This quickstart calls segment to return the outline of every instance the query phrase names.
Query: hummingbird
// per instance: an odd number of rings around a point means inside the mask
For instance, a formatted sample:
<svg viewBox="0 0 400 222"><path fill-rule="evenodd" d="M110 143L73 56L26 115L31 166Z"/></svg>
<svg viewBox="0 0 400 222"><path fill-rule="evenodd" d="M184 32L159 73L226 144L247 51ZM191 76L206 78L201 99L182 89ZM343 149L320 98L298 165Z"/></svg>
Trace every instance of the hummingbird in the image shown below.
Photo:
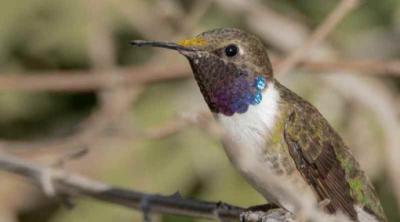
<svg viewBox="0 0 400 222"><path fill-rule="evenodd" d="M196 81L203 97L213 115L230 139L229 143L224 144L224 149L231 162L255 189L264 196L267 201L292 212L295 207L281 195L274 193L263 172L263 168L291 182L299 192L309 193L317 204L325 202L323 207L326 212L332 214L340 212L348 216L352 221L363 222L383 222L387 220L373 186L340 136L316 108L298 95L281 84L274 76L272 66L267 53L267 48L257 36L235 28L220 28L204 32L194 37L176 42L160 41L132 40L131 44L138 46L148 46L165 48L177 51L188 59Z"/></svg>

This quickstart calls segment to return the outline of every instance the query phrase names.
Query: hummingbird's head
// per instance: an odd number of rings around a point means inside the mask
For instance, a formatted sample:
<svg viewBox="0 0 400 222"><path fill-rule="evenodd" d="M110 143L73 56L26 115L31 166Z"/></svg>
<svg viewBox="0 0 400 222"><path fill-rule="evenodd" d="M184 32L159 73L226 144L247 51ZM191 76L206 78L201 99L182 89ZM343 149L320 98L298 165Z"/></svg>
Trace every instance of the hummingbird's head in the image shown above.
<svg viewBox="0 0 400 222"><path fill-rule="evenodd" d="M230 28L223 28L204 32L193 38L180 41L174 43L170 42L148 41L136 40L131 43L138 46L147 45L172 49L176 50L186 57L189 61L195 77L203 96L212 112L219 113L229 116L235 113L243 113L247 111L250 105L256 105L260 103L262 99L262 91L265 90L272 79L272 68L264 45L260 39L250 34L238 29Z"/></svg>

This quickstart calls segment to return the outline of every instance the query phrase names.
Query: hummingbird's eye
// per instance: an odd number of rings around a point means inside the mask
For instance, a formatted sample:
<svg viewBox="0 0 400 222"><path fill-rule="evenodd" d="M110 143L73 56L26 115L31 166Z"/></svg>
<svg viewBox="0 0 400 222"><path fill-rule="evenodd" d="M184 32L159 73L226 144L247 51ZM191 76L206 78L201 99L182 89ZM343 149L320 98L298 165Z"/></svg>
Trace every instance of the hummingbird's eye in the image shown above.
<svg viewBox="0 0 400 222"><path fill-rule="evenodd" d="M239 51L238 47L236 45L232 44L230 45L229 45L225 48L225 52L226 56L230 57L234 57Z"/></svg>

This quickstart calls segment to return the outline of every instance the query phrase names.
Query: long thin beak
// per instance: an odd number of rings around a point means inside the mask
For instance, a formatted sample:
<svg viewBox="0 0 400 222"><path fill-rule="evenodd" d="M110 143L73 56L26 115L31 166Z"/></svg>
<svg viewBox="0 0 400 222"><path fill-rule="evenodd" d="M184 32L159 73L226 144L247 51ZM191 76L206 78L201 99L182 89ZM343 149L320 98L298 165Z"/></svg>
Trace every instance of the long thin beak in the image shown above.
<svg viewBox="0 0 400 222"><path fill-rule="evenodd" d="M156 41L138 40L134 40L130 42L132 45L141 47L142 46L147 46L164 48L171 49L179 51L189 51L193 52L194 51L198 51L198 49L192 47L188 47L184 46L171 42Z"/></svg>

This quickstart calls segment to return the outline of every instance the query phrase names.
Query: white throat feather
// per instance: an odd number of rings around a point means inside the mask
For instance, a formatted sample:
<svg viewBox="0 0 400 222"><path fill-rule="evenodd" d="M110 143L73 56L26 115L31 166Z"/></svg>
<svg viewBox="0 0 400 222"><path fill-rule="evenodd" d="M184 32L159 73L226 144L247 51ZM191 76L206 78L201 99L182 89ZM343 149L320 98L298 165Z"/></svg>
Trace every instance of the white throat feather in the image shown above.
<svg viewBox="0 0 400 222"><path fill-rule="evenodd" d="M237 158L232 158L232 154L236 156L238 153L240 157L240 165L246 164L242 161L248 162L246 161L254 162L254 154L257 154L263 151L261 149L265 147L267 139L275 124L277 118L280 98L279 93L275 87L274 82L270 82L262 94L262 101L258 104L249 106L249 108L246 112L241 114L237 113L231 116L226 116L222 114L217 114L216 118L221 125L226 135L234 141L237 148L234 150L226 150L230 159L235 163Z"/></svg>

